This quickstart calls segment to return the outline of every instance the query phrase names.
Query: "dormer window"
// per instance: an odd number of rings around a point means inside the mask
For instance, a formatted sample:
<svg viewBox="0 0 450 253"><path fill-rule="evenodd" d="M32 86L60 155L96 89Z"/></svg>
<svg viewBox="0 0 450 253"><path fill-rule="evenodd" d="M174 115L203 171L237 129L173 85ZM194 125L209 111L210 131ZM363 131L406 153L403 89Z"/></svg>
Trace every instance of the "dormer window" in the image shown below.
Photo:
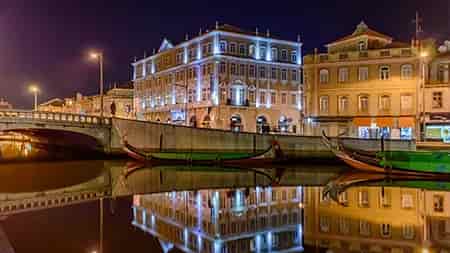
<svg viewBox="0 0 450 253"><path fill-rule="evenodd" d="M366 49L366 45L364 41L361 41L358 43L359 51L365 51Z"/></svg>

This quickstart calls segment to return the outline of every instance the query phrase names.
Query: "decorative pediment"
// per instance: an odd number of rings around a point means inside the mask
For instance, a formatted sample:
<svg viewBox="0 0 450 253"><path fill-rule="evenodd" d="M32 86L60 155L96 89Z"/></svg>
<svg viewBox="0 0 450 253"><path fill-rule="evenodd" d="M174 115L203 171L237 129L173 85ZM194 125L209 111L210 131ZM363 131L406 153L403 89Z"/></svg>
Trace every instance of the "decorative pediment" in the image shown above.
<svg viewBox="0 0 450 253"><path fill-rule="evenodd" d="M169 49L173 48L173 44L168 40L165 38L164 38L158 51L158 52L162 52Z"/></svg>

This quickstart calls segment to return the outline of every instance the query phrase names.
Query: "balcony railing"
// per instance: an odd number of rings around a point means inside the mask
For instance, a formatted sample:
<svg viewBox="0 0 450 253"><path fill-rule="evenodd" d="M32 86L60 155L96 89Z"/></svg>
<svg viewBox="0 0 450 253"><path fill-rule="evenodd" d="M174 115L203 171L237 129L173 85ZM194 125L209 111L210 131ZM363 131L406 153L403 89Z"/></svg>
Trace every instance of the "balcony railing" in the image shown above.
<svg viewBox="0 0 450 253"><path fill-rule="evenodd" d="M61 122L67 122L83 124L101 125L102 124L111 125L111 119L107 117L102 118L98 116L87 115L75 114L64 113L54 112L26 111L22 110L0 110L0 120L4 119L27 120L38 121Z"/></svg>

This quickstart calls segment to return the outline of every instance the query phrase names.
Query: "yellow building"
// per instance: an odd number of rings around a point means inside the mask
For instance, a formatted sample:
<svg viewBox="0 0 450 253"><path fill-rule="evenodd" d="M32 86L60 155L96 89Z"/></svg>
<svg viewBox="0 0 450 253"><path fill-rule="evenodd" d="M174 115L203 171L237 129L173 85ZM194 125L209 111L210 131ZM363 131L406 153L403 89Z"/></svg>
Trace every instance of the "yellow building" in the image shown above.
<svg viewBox="0 0 450 253"><path fill-rule="evenodd" d="M372 138L382 135L393 138L402 138L409 139L415 136L416 121L417 88L421 81L421 59L419 55L419 49L414 41L410 44L394 41L392 37L380 33L370 28L362 21L351 34L326 45L327 53L318 53L317 49L313 54L304 56L304 79L306 100L305 107L307 134L318 134L323 130L334 136L346 131L347 135L363 138Z"/></svg>

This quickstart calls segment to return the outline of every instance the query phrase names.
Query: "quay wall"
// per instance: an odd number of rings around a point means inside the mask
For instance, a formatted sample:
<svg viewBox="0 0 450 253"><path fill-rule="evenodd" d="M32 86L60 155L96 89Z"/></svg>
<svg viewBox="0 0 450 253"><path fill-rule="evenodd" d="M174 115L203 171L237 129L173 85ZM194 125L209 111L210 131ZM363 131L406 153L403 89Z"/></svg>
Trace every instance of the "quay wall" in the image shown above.
<svg viewBox="0 0 450 253"><path fill-rule="evenodd" d="M322 142L321 137L315 136L303 136L279 134L259 134L243 132L237 133L222 130L188 127L162 123L120 119L114 118L112 122L110 147L112 152L122 152L122 139L124 138L132 145L145 150L166 150L219 151L251 151L262 150L268 147L273 140L277 140L280 144L282 150L289 158L296 159L304 158L321 159L331 159L335 157L333 155ZM350 146L367 150L380 150L380 140L364 140L348 138L342 138L343 143ZM415 141L385 140L385 150L415 150Z"/></svg>

